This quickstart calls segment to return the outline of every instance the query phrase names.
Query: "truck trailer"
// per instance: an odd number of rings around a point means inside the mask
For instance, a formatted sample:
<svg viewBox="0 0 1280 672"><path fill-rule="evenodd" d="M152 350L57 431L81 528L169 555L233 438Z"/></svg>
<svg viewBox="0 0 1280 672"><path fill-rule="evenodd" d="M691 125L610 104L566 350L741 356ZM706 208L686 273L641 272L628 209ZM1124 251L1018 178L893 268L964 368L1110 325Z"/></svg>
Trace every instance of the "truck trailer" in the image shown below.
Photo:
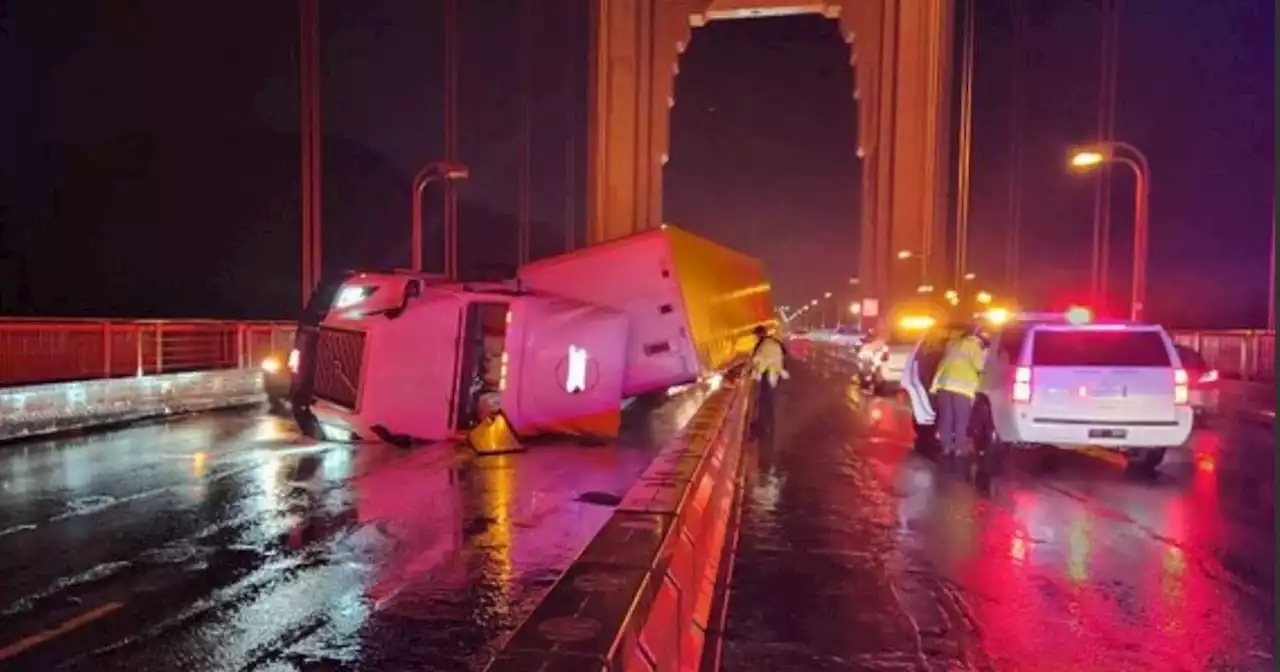
<svg viewBox="0 0 1280 672"><path fill-rule="evenodd" d="M629 318L623 392L628 397L662 391L672 386L694 382L709 374L722 370L742 353L742 346L755 326L772 322L773 313L770 286L761 261L668 224L659 228L528 264L519 270L519 283L533 291L560 296L619 310Z"/></svg>

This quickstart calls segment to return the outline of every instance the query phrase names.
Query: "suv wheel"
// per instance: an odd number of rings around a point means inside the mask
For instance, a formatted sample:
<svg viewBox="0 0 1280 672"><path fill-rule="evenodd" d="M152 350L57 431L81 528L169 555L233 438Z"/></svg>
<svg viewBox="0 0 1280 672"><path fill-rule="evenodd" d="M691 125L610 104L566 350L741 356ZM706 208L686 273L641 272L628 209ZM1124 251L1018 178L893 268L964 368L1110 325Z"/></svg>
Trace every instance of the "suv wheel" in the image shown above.
<svg viewBox="0 0 1280 672"><path fill-rule="evenodd" d="M1163 461L1166 453L1166 448L1136 448L1125 451L1125 456L1128 466L1131 470L1148 473L1153 472L1158 468Z"/></svg>

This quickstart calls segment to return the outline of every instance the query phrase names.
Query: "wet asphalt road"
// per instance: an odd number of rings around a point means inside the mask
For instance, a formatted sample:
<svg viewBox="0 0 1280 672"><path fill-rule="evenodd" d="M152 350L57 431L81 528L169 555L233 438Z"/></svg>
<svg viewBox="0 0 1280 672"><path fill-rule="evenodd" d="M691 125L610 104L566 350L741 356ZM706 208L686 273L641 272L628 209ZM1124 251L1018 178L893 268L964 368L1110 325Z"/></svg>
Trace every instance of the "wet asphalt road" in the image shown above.
<svg viewBox="0 0 1280 672"><path fill-rule="evenodd" d="M469 451L433 446L404 451L377 444L350 446L314 442L297 436L289 422L257 411L213 414L97 435L0 448L0 670L469 670L484 666L501 637L513 629L610 515L610 507L647 465L659 444L689 419L699 400L697 392L670 400L654 413L628 413L629 428L615 446L538 445L523 454L477 458Z"/></svg>
<svg viewBox="0 0 1280 672"><path fill-rule="evenodd" d="M1275 670L1275 596L1274 437L1270 428L1226 421L1196 433L1189 452L1170 458L1155 476L1134 476L1104 456L1023 453L1014 456L987 492L940 471L935 463L912 452L910 414L894 401L863 399L839 363L813 356L781 388L773 431L749 449L742 526L730 588L723 660L725 670L976 669L1021 670Z"/></svg>

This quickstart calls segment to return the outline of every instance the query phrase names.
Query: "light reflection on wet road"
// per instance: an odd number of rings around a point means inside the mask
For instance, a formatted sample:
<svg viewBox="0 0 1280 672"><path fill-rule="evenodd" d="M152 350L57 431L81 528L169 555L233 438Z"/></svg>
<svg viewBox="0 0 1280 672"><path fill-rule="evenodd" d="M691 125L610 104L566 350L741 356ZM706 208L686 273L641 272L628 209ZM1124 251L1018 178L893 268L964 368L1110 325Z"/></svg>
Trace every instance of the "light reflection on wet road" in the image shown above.
<svg viewBox="0 0 1280 672"><path fill-rule="evenodd" d="M1128 475L1116 461L1087 455L1019 453L988 492L940 472L936 464L912 452L910 414L897 402L863 399L837 364L819 357L781 387L775 427L750 453L742 529L731 587L724 661L726 670L964 669L1035 670L1275 670L1274 440L1270 428L1226 421L1197 432L1189 452L1170 458L1155 477Z"/></svg>
<svg viewBox="0 0 1280 672"><path fill-rule="evenodd" d="M431 446L405 451L381 445L320 444L298 437L288 421L255 412L213 414L93 436L17 445L0 452L0 669L169 670L330 669L477 669L490 659L495 644L520 621L611 513L610 497L620 497L651 459L655 447L688 420L699 399L696 392L669 401L652 414L630 413L628 430L615 446L534 445L524 454L477 458L468 450Z"/></svg>

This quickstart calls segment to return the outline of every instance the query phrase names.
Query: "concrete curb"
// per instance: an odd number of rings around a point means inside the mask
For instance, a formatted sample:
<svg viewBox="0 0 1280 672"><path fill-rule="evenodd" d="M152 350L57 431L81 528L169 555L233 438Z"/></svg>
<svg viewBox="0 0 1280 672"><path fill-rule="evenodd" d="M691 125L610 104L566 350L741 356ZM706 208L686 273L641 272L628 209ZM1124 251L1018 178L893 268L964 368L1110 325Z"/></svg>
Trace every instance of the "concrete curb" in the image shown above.
<svg viewBox="0 0 1280 672"><path fill-rule="evenodd" d="M0 389L0 442L4 442L114 425L151 418L256 404L265 399L260 372L254 369L237 369L34 385Z"/></svg>

